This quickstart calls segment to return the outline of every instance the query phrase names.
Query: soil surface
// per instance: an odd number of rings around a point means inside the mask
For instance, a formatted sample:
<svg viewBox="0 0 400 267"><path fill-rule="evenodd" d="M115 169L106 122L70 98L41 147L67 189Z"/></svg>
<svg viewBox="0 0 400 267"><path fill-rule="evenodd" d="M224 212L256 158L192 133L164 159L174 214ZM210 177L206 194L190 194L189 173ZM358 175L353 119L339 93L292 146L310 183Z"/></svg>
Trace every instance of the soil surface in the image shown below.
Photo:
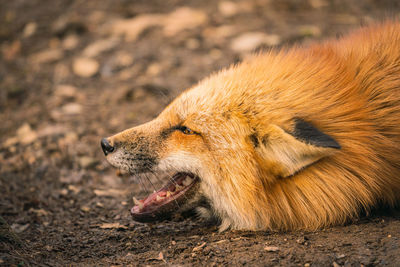
<svg viewBox="0 0 400 267"><path fill-rule="evenodd" d="M230 231L219 233L216 226L207 224L193 216L183 216L172 221L149 225L137 223L131 220L129 210L132 205L132 196L143 196L154 188L148 180L142 182L134 177L120 177L106 161L99 144L101 138L152 119L178 94L212 72L244 59L253 52L297 43L305 45L325 38L335 38L361 25L400 15L400 1L356 0L237 1L147 0L130 1L122 0L0 0L0 266L56 266L77 265L108 266L112 265L213 266L400 266L400 210L377 210L353 223L314 232L260 232ZM154 177L152 183L160 186Z"/></svg>

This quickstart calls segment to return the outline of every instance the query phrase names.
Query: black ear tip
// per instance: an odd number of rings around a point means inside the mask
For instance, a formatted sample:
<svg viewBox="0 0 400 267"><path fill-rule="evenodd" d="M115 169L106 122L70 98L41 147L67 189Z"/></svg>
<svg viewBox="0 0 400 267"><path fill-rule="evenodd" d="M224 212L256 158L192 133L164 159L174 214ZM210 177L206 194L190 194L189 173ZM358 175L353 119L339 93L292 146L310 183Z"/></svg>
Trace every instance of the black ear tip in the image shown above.
<svg viewBox="0 0 400 267"><path fill-rule="evenodd" d="M336 140L332 138L332 143L331 145L327 145L327 147L337 149L341 149L341 145L339 143L338 144Z"/></svg>
<svg viewBox="0 0 400 267"><path fill-rule="evenodd" d="M341 149L340 144L332 137L322 132L311 124L312 123L307 122L300 118L295 118L295 125L293 135L296 138L306 143L319 147L324 147L328 148Z"/></svg>

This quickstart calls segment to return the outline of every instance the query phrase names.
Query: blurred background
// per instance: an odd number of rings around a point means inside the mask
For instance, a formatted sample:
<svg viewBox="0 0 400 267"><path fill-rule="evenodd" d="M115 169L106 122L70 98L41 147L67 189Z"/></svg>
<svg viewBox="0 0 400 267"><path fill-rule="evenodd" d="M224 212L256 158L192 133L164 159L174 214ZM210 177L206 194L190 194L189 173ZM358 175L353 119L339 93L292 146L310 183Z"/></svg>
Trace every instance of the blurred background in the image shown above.
<svg viewBox="0 0 400 267"><path fill-rule="evenodd" d="M64 265L74 262L104 264L165 264L169 262L203 264L218 263L219 257L206 254L192 257L192 247L201 244L199 235L212 239L215 228L202 228L193 220L162 224L153 232L146 227L132 222L129 216L132 195L144 193L147 189L140 186L135 179L118 177L105 160L99 145L100 139L153 118L179 93L213 72L242 60L255 52L295 44L307 45L318 40L338 37L360 26L396 17L400 14L400 2L385 0L240 0L236 1L126 0L0 0L0 213L3 227L0 233L0 264L37 264ZM221 263L225 264L251 263L255 257L237 253L243 245L248 246L264 242L264 237L255 237L248 244L228 247ZM300 248L277 258L264 258L265 264L304 263L308 260ZM321 257L321 264L346 263L347 258L333 258L317 250L308 256L310 263ZM374 262L391 254L378 251L376 255L363 252L366 261ZM170 232L178 233L181 238L171 240ZM240 238L231 233L218 238ZM338 240L344 238L338 233ZM350 233L349 240L355 239Z"/></svg>

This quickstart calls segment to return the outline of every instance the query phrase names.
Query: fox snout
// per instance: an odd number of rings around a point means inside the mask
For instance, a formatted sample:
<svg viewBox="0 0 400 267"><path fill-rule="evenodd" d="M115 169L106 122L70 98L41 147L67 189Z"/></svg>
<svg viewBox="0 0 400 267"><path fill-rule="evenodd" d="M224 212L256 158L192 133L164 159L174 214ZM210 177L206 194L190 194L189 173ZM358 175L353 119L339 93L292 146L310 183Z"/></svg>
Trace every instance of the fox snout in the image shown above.
<svg viewBox="0 0 400 267"><path fill-rule="evenodd" d="M189 128L181 126L164 126L159 124L155 121L146 125L141 125L124 131L109 137L101 139L100 144L103 151L109 163L113 166L119 169L124 173L128 173L139 178L149 179L148 174L156 176L157 180L163 182L163 186L160 189L154 188L154 192L142 199L134 199L134 207L130 210L134 220L142 222L149 222L163 219L171 216L175 211L179 210L184 211L193 207L201 200L199 192L200 182L200 177L197 173L199 168L198 160L192 157L189 149L193 144L194 138L199 139ZM184 146L184 137L189 137L186 141L190 146L188 147ZM170 149L179 145L181 145L179 149Z"/></svg>
<svg viewBox="0 0 400 267"><path fill-rule="evenodd" d="M158 147L156 139L145 135L145 131L139 127L129 129L109 137L101 139L100 144L103 152L111 165L129 173L139 173L147 171L151 171L157 162L158 154Z"/></svg>

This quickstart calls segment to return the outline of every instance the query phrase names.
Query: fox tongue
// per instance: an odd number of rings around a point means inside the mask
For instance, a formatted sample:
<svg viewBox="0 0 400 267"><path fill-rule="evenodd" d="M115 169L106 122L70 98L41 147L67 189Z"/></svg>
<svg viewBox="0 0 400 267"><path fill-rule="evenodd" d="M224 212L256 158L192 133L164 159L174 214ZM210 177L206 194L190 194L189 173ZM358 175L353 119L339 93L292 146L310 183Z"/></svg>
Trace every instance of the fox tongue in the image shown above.
<svg viewBox="0 0 400 267"><path fill-rule="evenodd" d="M154 205L158 204L155 202L159 202L161 201L165 199L163 198L169 197L175 193L178 186L180 190L182 187L177 184L177 186L176 186L173 184L168 184L168 185L161 189L157 191L152 193L147 197L139 201L143 206L141 207L148 205L154 204Z"/></svg>
<svg viewBox="0 0 400 267"><path fill-rule="evenodd" d="M135 220L145 222L157 220L163 214L170 213L174 210L176 210L176 205L179 205L177 201L181 202L185 200L181 198L186 192L188 190L193 187L198 178L190 174L182 173L177 173L171 180L168 184L159 190L152 193L144 199L138 200L134 196L133 201L135 205L131 210L132 215Z"/></svg>

